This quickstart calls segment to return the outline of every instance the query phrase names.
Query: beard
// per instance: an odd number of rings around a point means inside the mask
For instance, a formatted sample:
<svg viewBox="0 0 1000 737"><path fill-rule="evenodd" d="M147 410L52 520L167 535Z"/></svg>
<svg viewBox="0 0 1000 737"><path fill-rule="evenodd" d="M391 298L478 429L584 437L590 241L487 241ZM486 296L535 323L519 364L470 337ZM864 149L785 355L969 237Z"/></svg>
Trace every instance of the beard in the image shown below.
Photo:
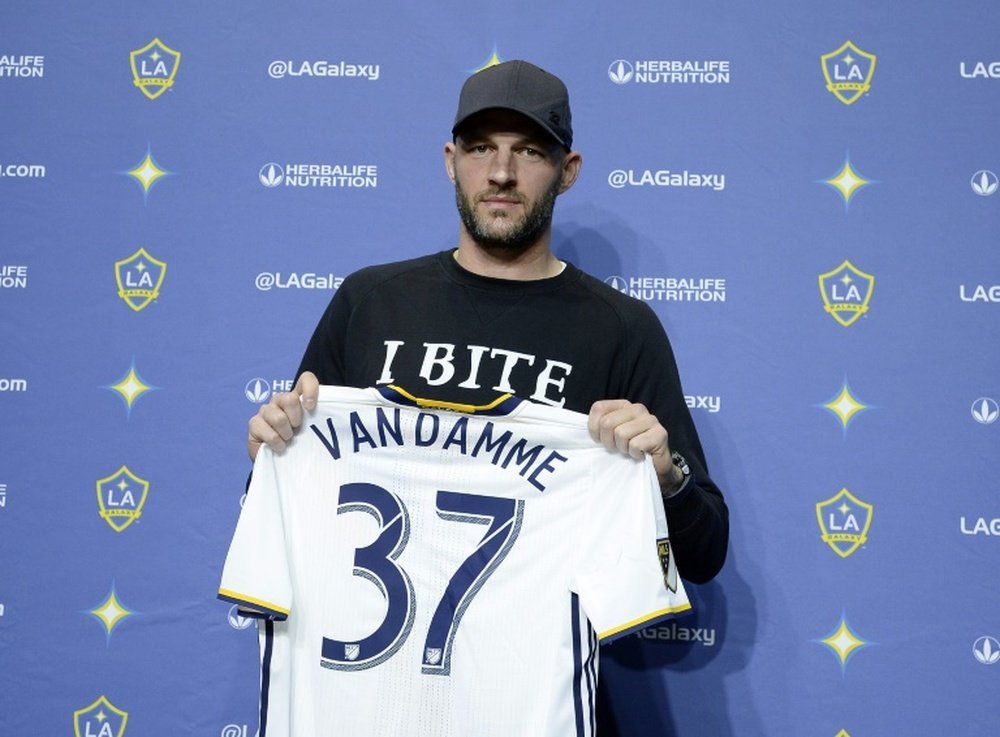
<svg viewBox="0 0 1000 737"><path fill-rule="evenodd" d="M475 204L491 196L500 194L510 197L516 197L524 205L525 199L517 192L494 188L480 193L473 198L466 194L456 176L455 183L456 204L464 227L475 242L484 249L513 257L526 252L550 227L556 198L561 182L557 176L552 184L526 212L519 217L490 216L481 217L476 213Z"/></svg>

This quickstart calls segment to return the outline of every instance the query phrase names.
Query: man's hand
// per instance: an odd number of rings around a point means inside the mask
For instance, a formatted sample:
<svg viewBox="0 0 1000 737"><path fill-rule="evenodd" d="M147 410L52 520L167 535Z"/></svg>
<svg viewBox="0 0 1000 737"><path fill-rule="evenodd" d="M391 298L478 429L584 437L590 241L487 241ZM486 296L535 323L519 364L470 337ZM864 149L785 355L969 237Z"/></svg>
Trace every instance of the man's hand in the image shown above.
<svg viewBox="0 0 1000 737"><path fill-rule="evenodd" d="M268 403L260 407L258 411L249 421L248 428L247 450L251 460L254 460L262 444L266 444L276 452L281 452L303 421L303 409L310 410L315 408L318 396L319 381L312 372L304 372L299 378L291 392L275 394Z"/></svg>
<svg viewBox="0 0 1000 737"><path fill-rule="evenodd" d="M647 453L651 457L662 488L666 491L677 487L683 480L683 473L672 463L667 431L644 405L623 400L601 400L592 405L588 418L588 428L592 437L606 447L641 460Z"/></svg>

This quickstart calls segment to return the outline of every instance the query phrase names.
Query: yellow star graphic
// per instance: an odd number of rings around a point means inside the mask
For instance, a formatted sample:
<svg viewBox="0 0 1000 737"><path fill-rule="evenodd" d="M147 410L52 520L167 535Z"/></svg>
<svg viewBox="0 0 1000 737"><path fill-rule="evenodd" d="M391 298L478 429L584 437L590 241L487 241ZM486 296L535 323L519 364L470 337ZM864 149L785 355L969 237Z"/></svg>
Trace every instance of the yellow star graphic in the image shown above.
<svg viewBox="0 0 1000 737"><path fill-rule="evenodd" d="M131 410L138 399L143 395L148 392L158 388L145 382L138 373L135 367L134 358L129 369L123 377L117 383L104 387L119 394L126 406L128 416L130 416Z"/></svg>
<svg viewBox="0 0 1000 737"><path fill-rule="evenodd" d="M123 397L130 408L139 396L149 390L149 387L143 383L135 371L133 366L123 379L111 387Z"/></svg>
<svg viewBox="0 0 1000 737"><path fill-rule="evenodd" d="M119 621L130 614L129 610L124 609L113 591L103 604L89 611L102 622L109 633Z"/></svg>
<svg viewBox="0 0 1000 737"><path fill-rule="evenodd" d="M855 193L862 188L874 182L869 180L856 171L851 164L850 159L846 158L840 170L830 178L821 181L829 186L838 192L844 201L846 209Z"/></svg>
<svg viewBox="0 0 1000 737"><path fill-rule="evenodd" d="M823 639L815 641L828 647L838 658L841 664L842 673L846 670L846 664L853 654L859 650L872 644L857 635L849 626L844 615L842 615L840 622L836 629Z"/></svg>
<svg viewBox="0 0 1000 737"><path fill-rule="evenodd" d="M144 158L134 167L124 173L131 177L142 187L144 194L144 199L148 197L149 191L158 180L173 173L160 167L152 156L150 148Z"/></svg>
<svg viewBox="0 0 1000 737"><path fill-rule="evenodd" d="M845 436L849 425L858 414L872 408L858 399L853 395L845 378L839 393L833 398L821 406L837 417L842 426Z"/></svg>
<svg viewBox="0 0 1000 737"><path fill-rule="evenodd" d="M101 623L105 631L108 642L114 629L125 619L136 614L124 605L117 596L114 582L110 591L104 601L86 612L88 614Z"/></svg>
<svg viewBox="0 0 1000 737"><path fill-rule="evenodd" d="M491 54L485 62L477 68L473 70L473 74L479 72L485 69L502 63L495 46Z"/></svg>

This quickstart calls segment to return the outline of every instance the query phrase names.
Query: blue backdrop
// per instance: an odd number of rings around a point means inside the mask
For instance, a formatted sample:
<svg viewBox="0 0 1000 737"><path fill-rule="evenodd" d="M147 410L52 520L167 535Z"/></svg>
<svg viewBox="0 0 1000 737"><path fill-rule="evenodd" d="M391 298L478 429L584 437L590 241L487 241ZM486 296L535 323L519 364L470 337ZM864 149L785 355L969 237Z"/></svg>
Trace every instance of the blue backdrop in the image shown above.
<svg viewBox="0 0 1000 737"><path fill-rule="evenodd" d="M441 158L462 80L493 59L526 58L562 76L571 90L582 180L556 206L557 255L651 303L670 333L713 474L727 494L733 524L730 560L717 581L691 588L694 614L604 648L602 670L621 735L859 736L993 734L1000 683L1000 514L996 481L1000 463L1000 253L1000 136L1000 7L993 0L817 3L633 2L244 3L54 3L9 3L0 35L0 734L109 737L176 734L245 737L256 729L257 657L254 631L214 596L246 478L245 423L272 391L286 389L317 318L344 276L357 268L446 248L456 243L457 217Z"/></svg>

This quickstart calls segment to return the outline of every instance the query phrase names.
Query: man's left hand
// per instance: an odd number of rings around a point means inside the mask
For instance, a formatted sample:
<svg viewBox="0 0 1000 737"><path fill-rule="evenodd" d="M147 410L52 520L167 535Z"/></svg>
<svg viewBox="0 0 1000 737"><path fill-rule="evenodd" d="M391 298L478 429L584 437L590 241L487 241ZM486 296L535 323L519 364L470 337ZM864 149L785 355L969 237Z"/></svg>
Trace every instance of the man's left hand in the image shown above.
<svg viewBox="0 0 1000 737"><path fill-rule="evenodd" d="M592 405L588 418L588 428L592 437L606 447L641 460L647 453L651 457L662 488L666 490L673 488L683 481L683 473L672 463L667 431L659 421L643 404L620 400L599 400Z"/></svg>

